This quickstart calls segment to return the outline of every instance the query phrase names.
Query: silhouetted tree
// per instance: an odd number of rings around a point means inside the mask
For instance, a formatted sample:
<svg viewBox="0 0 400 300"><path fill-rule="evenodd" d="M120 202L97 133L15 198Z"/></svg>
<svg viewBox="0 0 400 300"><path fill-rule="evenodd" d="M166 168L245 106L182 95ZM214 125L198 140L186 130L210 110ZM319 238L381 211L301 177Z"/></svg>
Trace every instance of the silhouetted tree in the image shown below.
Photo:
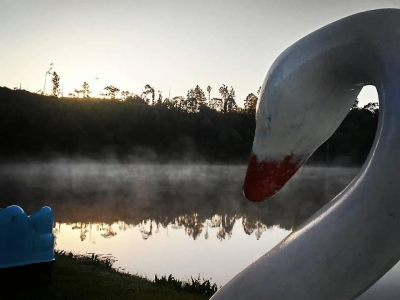
<svg viewBox="0 0 400 300"><path fill-rule="evenodd" d="M113 86L109 85L110 86L107 86L103 89L107 92L104 94L110 97L110 99L115 99L116 95L120 90L117 88Z"/></svg>
<svg viewBox="0 0 400 300"><path fill-rule="evenodd" d="M55 72L53 72L53 76L52 81L53 84L52 95L58 97L58 96L60 93L60 79L57 73Z"/></svg>
<svg viewBox="0 0 400 300"><path fill-rule="evenodd" d="M358 109L358 106L359 102L358 97L353 104L351 108L351 110L356 109Z"/></svg>
<svg viewBox="0 0 400 300"><path fill-rule="evenodd" d="M190 113L194 113L198 112L200 107L205 105L206 101L206 98L204 93L198 84L194 89L190 89L187 94L186 104L185 107L186 111Z"/></svg>
<svg viewBox="0 0 400 300"><path fill-rule="evenodd" d="M226 85L223 84L219 89L219 92L223 101L223 112L226 113L230 112L235 111L237 110L237 106L234 97L235 99L235 91L232 86L231 86L230 90Z"/></svg>
<svg viewBox="0 0 400 300"><path fill-rule="evenodd" d="M130 94L130 92L128 91L122 91L121 94L122 97L125 101L127 98Z"/></svg>
<svg viewBox="0 0 400 300"><path fill-rule="evenodd" d="M256 109L256 108L258 97L252 93L250 93L246 98L244 101L244 108L246 112L251 113L255 113Z"/></svg>
<svg viewBox="0 0 400 300"><path fill-rule="evenodd" d="M371 112L375 114L379 109L379 104L376 102L371 102L367 104L363 107L363 108L370 111Z"/></svg>
<svg viewBox="0 0 400 300"><path fill-rule="evenodd" d="M212 98L210 102L209 103L209 108L210 108L217 111L218 112L222 112L223 110L224 105L223 104L223 100L220 98Z"/></svg>
<svg viewBox="0 0 400 300"><path fill-rule="evenodd" d="M212 89L210 85L208 85L207 87L208 97L209 95L208 99L210 103L211 98L210 100L210 94Z"/></svg>
<svg viewBox="0 0 400 300"><path fill-rule="evenodd" d="M194 94L195 99L196 97L197 107L198 105L197 109L198 111L198 108L206 104L206 99L205 95L203 91L199 86L200 85L196 85L195 89L193 90Z"/></svg>
<svg viewBox="0 0 400 300"><path fill-rule="evenodd" d="M82 86L82 91L81 89L83 96L83 97L88 98L90 93L89 88L89 84L86 82L84 82Z"/></svg>
<svg viewBox="0 0 400 300"><path fill-rule="evenodd" d="M171 99L168 104L168 108L173 108L179 111L181 111L185 105L185 98L181 96L176 96Z"/></svg>
<svg viewBox="0 0 400 300"><path fill-rule="evenodd" d="M74 91L77 95L78 98L80 98L80 93L83 93L83 90L81 90L75 89Z"/></svg>
<svg viewBox="0 0 400 300"><path fill-rule="evenodd" d="M184 105L183 110L189 113L193 113L197 112L197 100L193 89L190 89L187 94L186 100L184 103Z"/></svg>
<svg viewBox="0 0 400 300"><path fill-rule="evenodd" d="M162 91L160 90L156 91L158 92L158 97L157 104L161 104L162 102Z"/></svg>
<svg viewBox="0 0 400 300"><path fill-rule="evenodd" d="M149 99L147 97L150 93L151 95L151 100L152 100L151 104L154 105L155 99L155 89L148 84L146 84L144 88L144 90L142 94L142 98L148 103L149 103Z"/></svg>

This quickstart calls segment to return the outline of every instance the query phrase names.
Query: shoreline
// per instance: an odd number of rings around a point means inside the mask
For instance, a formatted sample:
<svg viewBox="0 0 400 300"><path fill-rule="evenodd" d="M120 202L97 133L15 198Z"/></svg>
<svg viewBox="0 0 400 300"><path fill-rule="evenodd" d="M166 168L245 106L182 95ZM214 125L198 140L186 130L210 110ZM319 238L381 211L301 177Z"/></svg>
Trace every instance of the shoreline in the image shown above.
<svg viewBox="0 0 400 300"><path fill-rule="evenodd" d="M211 285L209 281L196 279L186 283L175 279L171 275L167 278L164 276L153 281L133 274L126 273L122 270L115 269L112 267L114 260L112 256L86 255L76 255L70 252L60 251L55 251L55 260L50 281L48 285L44 288L20 289L17 290L13 289L6 292L6 299L12 300L23 299L30 299L53 300L63 299L78 300L82 299L93 300L135 299L150 300L172 299L181 300L194 300L209 299L215 292L217 288L215 284Z"/></svg>

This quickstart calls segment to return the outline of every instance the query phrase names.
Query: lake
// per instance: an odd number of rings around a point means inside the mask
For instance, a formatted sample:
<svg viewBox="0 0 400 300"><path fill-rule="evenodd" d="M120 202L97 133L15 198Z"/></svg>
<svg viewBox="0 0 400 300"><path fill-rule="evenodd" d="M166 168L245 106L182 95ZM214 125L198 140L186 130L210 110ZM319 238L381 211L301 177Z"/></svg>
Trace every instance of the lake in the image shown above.
<svg viewBox="0 0 400 300"><path fill-rule="evenodd" d="M0 207L16 204L21 206L29 215L47 204L53 209L55 221L56 248L81 253L112 254L116 260L115 267L153 279L155 274L160 276L172 274L176 278L185 280L199 275L220 285L224 284L240 271L273 247L345 187L359 171L354 168L303 167L293 178L274 198L262 203L251 203L243 197L242 186L246 165L170 164L161 165L145 164L121 164L114 162L100 163L96 162L59 160L51 163L32 163L4 164L0 169ZM400 265L396 266L368 291L357 299L397 299L400 292Z"/></svg>

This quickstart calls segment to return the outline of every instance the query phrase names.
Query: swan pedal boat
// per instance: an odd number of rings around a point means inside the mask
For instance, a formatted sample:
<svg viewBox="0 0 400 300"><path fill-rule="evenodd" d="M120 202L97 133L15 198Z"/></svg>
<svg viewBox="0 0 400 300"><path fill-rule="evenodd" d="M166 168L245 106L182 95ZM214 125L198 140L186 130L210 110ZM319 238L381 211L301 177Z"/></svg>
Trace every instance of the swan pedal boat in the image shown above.
<svg viewBox="0 0 400 300"><path fill-rule="evenodd" d="M256 110L256 129L252 152L244 183L244 195L255 203L274 196L290 179L315 150L334 133L351 108L363 86L374 85L378 92L380 109L377 133L368 157L358 175L343 191L272 249L237 275L213 296L212 300L262 299L267 300L344 300L355 299L369 288L396 264L400 258L400 149L400 9L381 9L355 14L332 23L306 36L285 50L273 63L262 86Z"/></svg>

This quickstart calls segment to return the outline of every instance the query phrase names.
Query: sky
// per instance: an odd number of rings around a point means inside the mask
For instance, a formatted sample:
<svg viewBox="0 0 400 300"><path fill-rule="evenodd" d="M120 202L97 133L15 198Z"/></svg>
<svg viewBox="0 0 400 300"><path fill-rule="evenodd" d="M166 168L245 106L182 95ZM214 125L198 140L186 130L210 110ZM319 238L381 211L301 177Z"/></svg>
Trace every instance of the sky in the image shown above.
<svg viewBox="0 0 400 300"><path fill-rule="evenodd" d="M186 96L188 90L198 85L206 92L207 85L212 86L211 97L218 97L218 88L223 84L234 87L237 96L236 101L241 106L248 93L256 93L275 58L289 46L305 35L333 21L358 12L372 9L393 7L400 8L400 0L383 1L375 0L337 0L333 1L319 0L292 1L286 0L275 1L271 0L123 0L0 0L0 86L19 87L34 92L43 90L46 78L46 92L51 93L51 75L45 76L51 64L60 77L60 83L64 96L82 87L84 80L88 83L93 96L97 96L104 87L109 85L138 94L142 93L145 85L149 84L157 90L161 90L163 97ZM377 100L375 88L369 88L360 95L361 105Z"/></svg>

